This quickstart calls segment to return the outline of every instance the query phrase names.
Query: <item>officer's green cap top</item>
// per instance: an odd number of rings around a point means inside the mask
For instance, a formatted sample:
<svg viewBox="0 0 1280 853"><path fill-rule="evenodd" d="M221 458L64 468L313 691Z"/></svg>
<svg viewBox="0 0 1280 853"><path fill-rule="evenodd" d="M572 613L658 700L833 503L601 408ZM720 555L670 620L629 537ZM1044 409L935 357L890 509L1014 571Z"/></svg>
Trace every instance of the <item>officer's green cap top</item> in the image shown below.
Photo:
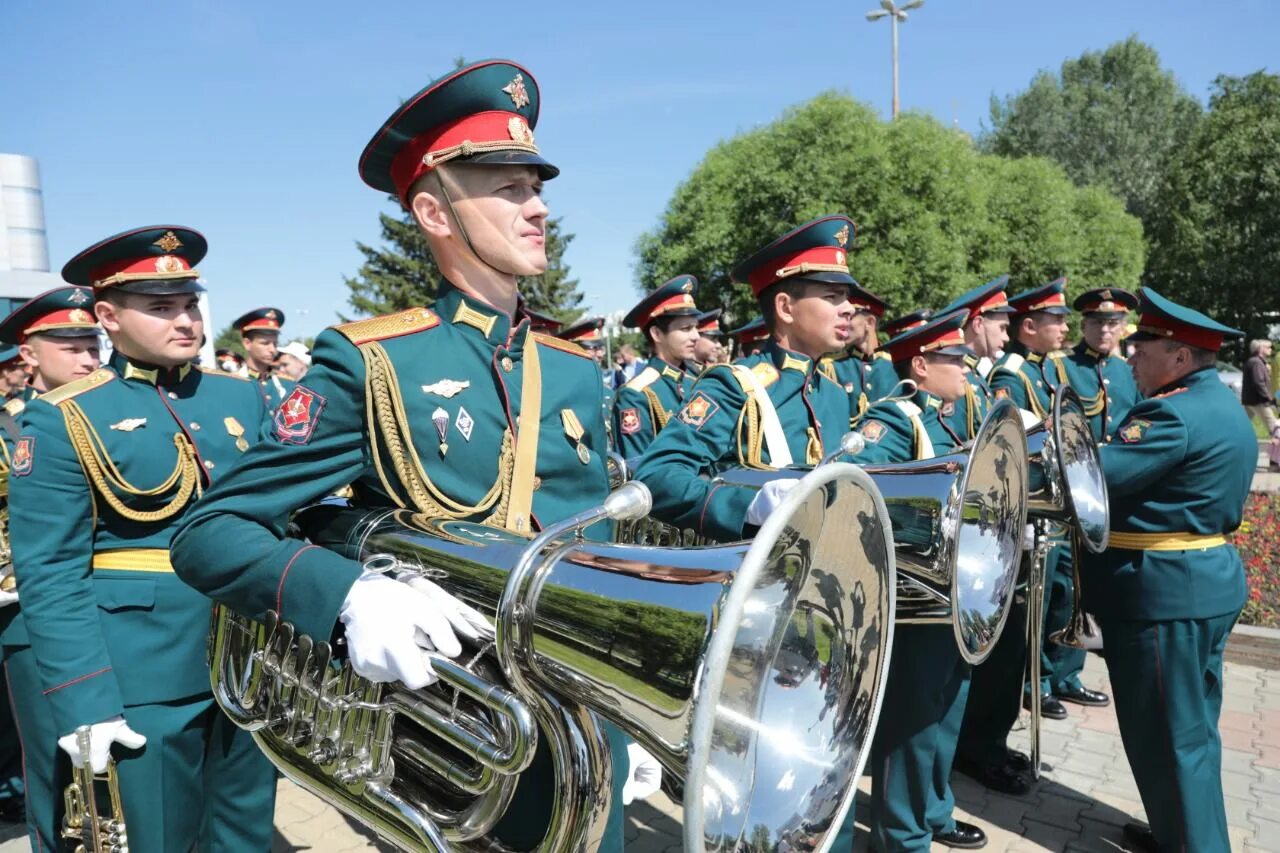
<svg viewBox="0 0 1280 853"><path fill-rule="evenodd" d="M603 346L603 340L602 329L605 323L605 317L596 316L580 321L556 333L556 337L579 344L586 347L594 347Z"/></svg>
<svg viewBox="0 0 1280 853"><path fill-rule="evenodd" d="M720 337L723 333L719 322L723 311L723 308L716 308L699 315L697 322L697 328L701 336Z"/></svg>
<svg viewBox="0 0 1280 853"><path fill-rule="evenodd" d="M922 325L902 332L885 344L891 360L896 363L909 360L917 355L930 354L970 356L975 354L964 342L963 328L969 317L968 309L960 309L937 317Z"/></svg>
<svg viewBox="0 0 1280 853"><path fill-rule="evenodd" d="M623 319L622 324L627 327L638 328L646 327L659 317L668 316L689 316L701 314L693 299L699 282L691 275L680 275L668 281L645 296Z"/></svg>
<svg viewBox="0 0 1280 853"><path fill-rule="evenodd" d="M368 186L396 195L407 206L407 193L417 179L441 164L453 162L494 165L532 165L544 181L555 177L560 171L540 156L533 134L540 108L539 88L530 71L508 60L486 60L462 67L436 80L410 98L388 118L366 146L359 162L359 174Z"/></svg>
<svg viewBox="0 0 1280 853"><path fill-rule="evenodd" d="M171 225L154 225L129 230L105 239L78 253L62 268L62 278L70 284L91 286L96 294L112 287L127 292L157 295L196 293L205 290L198 282L199 274L195 267L207 253L207 242L203 235L193 229Z"/></svg>
<svg viewBox="0 0 1280 853"><path fill-rule="evenodd" d="M279 309L271 307L262 307L251 310L242 315L231 325L243 335L253 331L271 331L278 332L285 323L285 313Z"/></svg>
<svg viewBox="0 0 1280 853"><path fill-rule="evenodd" d="M91 309L94 298L90 288L78 286L66 286L51 290L33 298L16 309L0 323L0 343L15 345L23 343L30 335L41 334L58 337L97 337L98 327Z"/></svg>
<svg viewBox="0 0 1280 853"><path fill-rule="evenodd" d="M762 316L758 316L743 325L728 331L728 334L736 340L740 346L768 338L770 334Z"/></svg>
<svg viewBox="0 0 1280 853"><path fill-rule="evenodd" d="M1140 289L1140 314L1137 331L1128 337L1129 341L1145 341L1157 339L1169 339L1215 352L1221 349L1224 340L1244 337L1242 331L1223 325L1202 313L1169 300L1149 287Z"/></svg>
<svg viewBox="0 0 1280 853"><path fill-rule="evenodd" d="M732 281L749 285L755 297L772 285L791 279L802 279L823 283L841 284L852 287L857 284L848 271L847 251L855 239L856 226L849 217L842 215L829 215L807 222L778 238L735 267L731 274Z"/></svg>
<svg viewBox="0 0 1280 853"><path fill-rule="evenodd" d="M1066 304L1065 295L1066 277L1059 277L1053 281L1008 299L1008 304L1018 314L1037 312L1053 314L1070 314L1071 310Z"/></svg>
<svg viewBox="0 0 1280 853"><path fill-rule="evenodd" d="M900 316L883 324L880 329L887 337L891 338L910 330L925 325L933 315L932 311L928 309L920 309Z"/></svg>
<svg viewBox="0 0 1280 853"><path fill-rule="evenodd" d="M1114 287L1088 289L1074 300L1073 307L1076 311L1086 314L1109 314L1122 315L1137 309L1139 302L1138 297L1130 291Z"/></svg>
<svg viewBox="0 0 1280 853"><path fill-rule="evenodd" d="M7 368L13 363L21 363L19 348L15 345L6 345L0 348L0 368Z"/></svg>
<svg viewBox="0 0 1280 853"><path fill-rule="evenodd" d="M962 308L969 310L971 320L975 317L991 313L1014 313L1015 309L1011 306L1007 297L1008 275L1002 275L961 295L938 312L944 314Z"/></svg>

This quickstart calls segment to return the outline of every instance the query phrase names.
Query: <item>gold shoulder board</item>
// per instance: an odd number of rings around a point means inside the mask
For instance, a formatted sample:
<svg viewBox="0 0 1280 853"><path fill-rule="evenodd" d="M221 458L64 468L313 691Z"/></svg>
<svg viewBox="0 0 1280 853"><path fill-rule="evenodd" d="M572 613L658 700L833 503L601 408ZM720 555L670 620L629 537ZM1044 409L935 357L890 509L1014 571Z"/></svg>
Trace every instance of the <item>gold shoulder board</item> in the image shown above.
<svg viewBox="0 0 1280 853"><path fill-rule="evenodd" d="M248 382L252 381L248 377L209 367L201 366L198 368L202 373L226 377Z"/></svg>
<svg viewBox="0 0 1280 853"><path fill-rule="evenodd" d="M104 368L100 368L87 376L72 381L44 394L39 398L53 405L57 405L73 398L85 392L108 383L117 377L113 371Z"/></svg>
<svg viewBox="0 0 1280 853"><path fill-rule="evenodd" d="M590 355L586 349L575 343L544 334L540 333L534 333L533 336L537 343L555 349L577 356L590 359Z"/></svg>
<svg viewBox="0 0 1280 853"><path fill-rule="evenodd" d="M339 325L333 328L356 345L400 336L429 329L439 325L440 321L436 314L426 308L416 307L398 313L374 317Z"/></svg>
<svg viewBox="0 0 1280 853"><path fill-rule="evenodd" d="M18 397L14 397L4 403L3 407L5 412L15 418L19 416L25 408L25 401Z"/></svg>

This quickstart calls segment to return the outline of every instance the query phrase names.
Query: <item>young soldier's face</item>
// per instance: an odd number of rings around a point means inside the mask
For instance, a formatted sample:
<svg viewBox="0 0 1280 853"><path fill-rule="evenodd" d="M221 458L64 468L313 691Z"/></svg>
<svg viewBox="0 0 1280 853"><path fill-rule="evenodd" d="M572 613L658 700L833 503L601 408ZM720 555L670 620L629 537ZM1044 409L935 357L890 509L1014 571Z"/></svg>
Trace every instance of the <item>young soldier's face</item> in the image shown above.
<svg viewBox="0 0 1280 853"><path fill-rule="evenodd" d="M650 334L657 355L669 363L675 365L694 359L696 347L700 337L695 316L675 318L667 327L665 331L657 324L650 326Z"/></svg>
<svg viewBox="0 0 1280 853"><path fill-rule="evenodd" d="M1066 315L1046 313L1038 311L1020 319L1020 338L1023 344L1036 353L1047 354L1062 347L1068 327Z"/></svg>
<svg viewBox="0 0 1280 853"><path fill-rule="evenodd" d="M117 296L118 302L105 299L95 303L95 311L101 324L111 336L117 347L127 356L162 367L174 367L191 361L198 354L204 332L202 316L196 294L150 295L126 293Z"/></svg>
<svg viewBox="0 0 1280 853"><path fill-rule="evenodd" d="M97 336L66 338L36 334L20 347L20 354L34 372L37 389L43 391L53 390L73 380L90 374L100 366L99 343Z"/></svg>
<svg viewBox="0 0 1280 853"><path fill-rule="evenodd" d="M453 196L454 208L480 257L505 273L521 276L538 275L546 271L545 224L549 212L541 197L543 183L533 166L462 166L449 170L445 179Z"/></svg>
<svg viewBox="0 0 1280 853"><path fill-rule="evenodd" d="M1107 315L1094 313L1085 316L1082 322L1082 334L1087 345L1100 354L1107 355L1115 351L1119 341L1119 336L1124 326L1124 315L1113 314Z"/></svg>
<svg viewBox="0 0 1280 853"><path fill-rule="evenodd" d="M795 349L814 358L839 351L852 340L857 340L853 332L853 324L858 321L850 316L848 297L848 288L842 285L810 283L799 298L790 301L790 315L791 326L789 333ZM864 335L868 326L864 323L862 327Z"/></svg>
<svg viewBox="0 0 1280 853"><path fill-rule="evenodd" d="M976 316L966 329L965 335L967 344L973 349L979 357L987 357L993 359L1003 350L1009 340L1009 315L1001 313Z"/></svg>
<svg viewBox="0 0 1280 853"><path fill-rule="evenodd" d="M276 359L278 352L278 332L272 331L252 331L242 337L242 344L252 365L261 370L270 366Z"/></svg>
<svg viewBox="0 0 1280 853"><path fill-rule="evenodd" d="M939 397L945 402L952 402L964 396L967 382L966 375L967 367L962 356L929 354L914 356L912 363L913 378L921 390L927 391Z"/></svg>

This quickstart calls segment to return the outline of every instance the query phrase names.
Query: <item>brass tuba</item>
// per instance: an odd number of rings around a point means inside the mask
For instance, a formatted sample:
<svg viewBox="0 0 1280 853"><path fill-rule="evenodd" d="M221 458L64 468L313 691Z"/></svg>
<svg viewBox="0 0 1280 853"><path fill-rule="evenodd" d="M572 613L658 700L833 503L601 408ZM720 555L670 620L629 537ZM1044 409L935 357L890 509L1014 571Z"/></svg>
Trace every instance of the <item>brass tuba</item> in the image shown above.
<svg viewBox="0 0 1280 853"><path fill-rule="evenodd" d="M604 505L548 528L532 540L478 523L423 519L406 510L372 512L325 505L304 511L296 521L313 541L357 556L423 572L494 619L493 641L466 661L431 658L442 682L420 691L360 679L321 639L300 637L272 616L260 624L218 607L211 646L212 678L216 700L284 773L403 849L498 850L490 831L506 810L516 782L544 737L555 765L553 817L541 851L594 849L609 805L611 768L599 722L605 718L643 745L683 784L685 850L826 849L850 808L876 723L892 637L894 563L886 508L870 479L853 465L825 465L802 480L752 541L703 548L671 549L591 542L577 535L596 522L645 516L649 506L648 490L634 482L613 493Z"/></svg>
<svg viewBox="0 0 1280 853"><path fill-rule="evenodd" d="M886 501L892 528L897 567L896 622L952 625L962 657L972 664L980 663L990 654L1003 629L1012 601L1027 503L1028 463L1024 433L1016 407L1002 400L993 407L973 441L955 453L917 462L864 466ZM804 475L800 468L771 471L737 469L723 473L720 480L726 484L759 486L771 479Z"/></svg>

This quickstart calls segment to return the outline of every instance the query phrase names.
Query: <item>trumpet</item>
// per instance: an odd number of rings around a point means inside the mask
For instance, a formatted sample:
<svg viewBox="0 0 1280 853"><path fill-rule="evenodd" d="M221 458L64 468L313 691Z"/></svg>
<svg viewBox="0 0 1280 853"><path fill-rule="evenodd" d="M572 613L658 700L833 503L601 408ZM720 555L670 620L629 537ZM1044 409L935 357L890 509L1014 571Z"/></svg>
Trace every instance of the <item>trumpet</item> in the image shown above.
<svg viewBox="0 0 1280 853"><path fill-rule="evenodd" d="M109 757L105 774L95 774L89 762L91 739L91 726L85 725L75 730L79 750L84 762L81 766L73 766L73 780L64 791L65 811L61 835L65 839L79 843L74 847L75 853L129 853L128 840L115 762ZM104 783L108 792L111 810L109 816L99 815L95 785L98 781Z"/></svg>

